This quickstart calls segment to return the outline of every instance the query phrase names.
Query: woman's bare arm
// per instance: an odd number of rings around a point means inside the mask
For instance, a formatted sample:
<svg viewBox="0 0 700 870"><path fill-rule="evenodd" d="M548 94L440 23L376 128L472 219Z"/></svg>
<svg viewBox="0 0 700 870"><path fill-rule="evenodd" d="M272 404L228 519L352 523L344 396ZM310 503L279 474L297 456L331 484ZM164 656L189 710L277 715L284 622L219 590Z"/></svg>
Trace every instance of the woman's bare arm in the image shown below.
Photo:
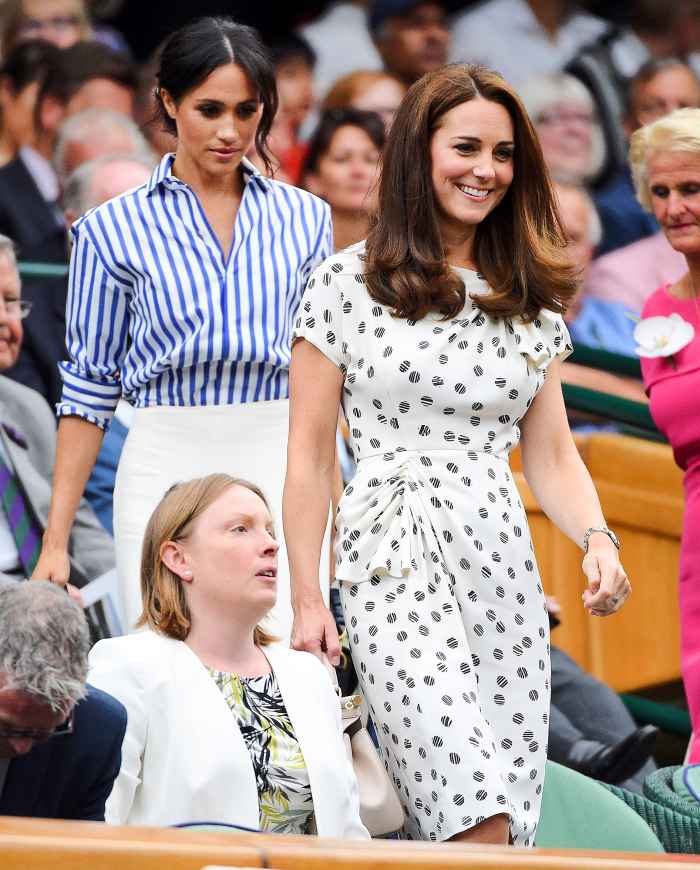
<svg viewBox="0 0 700 870"><path fill-rule="evenodd" d="M336 461L335 439L343 377L343 373L312 344L302 339L293 346L290 373L290 424L287 471L284 490L283 515L286 547L290 566L292 603L295 617L292 638L293 647L321 655L324 651L334 665L339 659L338 637L332 615L324 605L319 582L319 566L321 549L330 506Z"/></svg>
<svg viewBox="0 0 700 870"><path fill-rule="evenodd" d="M64 586L69 580L70 566L68 555L68 544L74 519L88 479L93 468L105 433L100 427L77 416L66 416L59 420L56 455L53 478L52 495L47 526L44 534L40 558L32 575L33 579L49 579Z"/></svg>
<svg viewBox="0 0 700 870"><path fill-rule="evenodd" d="M521 423L522 440L521 445L524 474L540 506L549 518L580 547L587 528L605 526L605 520L594 484L573 440L568 424L561 388L559 360L550 364L545 383ZM589 588L584 595L584 603L593 615L605 615L615 611L611 607L611 598L622 603L629 593L629 585L613 543L605 534L594 534L590 539L588 552L583 561L583 570L589 580Z"/></svg>

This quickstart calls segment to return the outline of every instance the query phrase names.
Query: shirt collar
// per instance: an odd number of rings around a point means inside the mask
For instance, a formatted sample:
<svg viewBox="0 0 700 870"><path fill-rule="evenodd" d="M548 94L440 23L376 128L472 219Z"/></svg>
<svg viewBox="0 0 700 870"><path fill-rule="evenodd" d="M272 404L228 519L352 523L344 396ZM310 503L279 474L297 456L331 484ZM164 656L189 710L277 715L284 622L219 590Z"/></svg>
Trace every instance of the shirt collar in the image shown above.
<svg viewBox="0 0 700 870"><path fill-rule="evenodd" d="M172 174L172 167L175 157L175 153L169 153L164 155L160 163L154 171L147 185L146 191L147 195L152 194L155 189L162 185L173 188L188 186ZM241 164L245 183L252 179L266 192L270 189L270 180L264 176L248 158L242 157Z"/></svg>
<svg viewBox="0 0 700 870"><path fill-rule="evenodd" d="M22 146L19 151L19 157L32 177L44 200L49 203L54 203L58 200L60 192L57 175L51 163L32 147L28 146Z"/></svg>

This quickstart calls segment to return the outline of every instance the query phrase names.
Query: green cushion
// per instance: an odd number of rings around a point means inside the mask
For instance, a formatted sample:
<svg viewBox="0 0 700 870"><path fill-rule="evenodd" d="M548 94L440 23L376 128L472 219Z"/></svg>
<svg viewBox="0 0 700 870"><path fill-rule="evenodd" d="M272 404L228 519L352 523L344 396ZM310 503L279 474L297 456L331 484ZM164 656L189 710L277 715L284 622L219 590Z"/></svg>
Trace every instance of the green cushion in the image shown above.
<svg viewBox="0 0 700 870"><path fill-rule="evenodd" d="M697 807L699 802L698 797L700 794L700 764L678 767L673 773L672 778L672 788L675 794L685 802Z"/></svg>
<svg viewBox="0 0 700 870"><path fill-rule="evenodd" d="M664 852L663 846L644 820L621 800L595 781L549 760L546 765L546 772L540 821L536 837L536 846L543 848L573 848L589 850L604 850L646 852Z"/></svg>

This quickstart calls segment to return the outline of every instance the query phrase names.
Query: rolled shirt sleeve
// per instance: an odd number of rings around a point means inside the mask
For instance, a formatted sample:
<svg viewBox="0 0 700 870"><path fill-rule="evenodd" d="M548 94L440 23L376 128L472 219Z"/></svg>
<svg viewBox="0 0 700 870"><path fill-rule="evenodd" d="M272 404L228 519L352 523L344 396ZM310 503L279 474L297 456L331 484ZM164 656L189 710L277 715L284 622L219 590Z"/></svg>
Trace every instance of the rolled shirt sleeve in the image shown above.
<svg viewBox="0 0 700 870"><path fill-rule="evenodd" d="M109 248L98 248L90 227L84 219L72 229L74 240L70 268L66 315L66 344L69 358L58 365L64 383L61 399L57 406L57 416L79 416L104 429L108 426L122 392L120 370L127 344L127 310L129 285L120 279L108 258Z"/></svg>

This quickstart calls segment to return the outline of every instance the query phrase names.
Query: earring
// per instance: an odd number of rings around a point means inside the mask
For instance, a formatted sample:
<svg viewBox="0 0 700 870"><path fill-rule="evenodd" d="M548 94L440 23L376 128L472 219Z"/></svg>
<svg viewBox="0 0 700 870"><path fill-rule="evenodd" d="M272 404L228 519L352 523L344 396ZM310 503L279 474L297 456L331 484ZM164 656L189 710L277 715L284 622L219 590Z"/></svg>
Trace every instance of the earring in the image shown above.
<svg viewBox="0 0 700 870"><path fill-rule="evenodd" d="M192 571L188 569L186 569L183 573L185 578L191 578L192 576Z"/></svg>

